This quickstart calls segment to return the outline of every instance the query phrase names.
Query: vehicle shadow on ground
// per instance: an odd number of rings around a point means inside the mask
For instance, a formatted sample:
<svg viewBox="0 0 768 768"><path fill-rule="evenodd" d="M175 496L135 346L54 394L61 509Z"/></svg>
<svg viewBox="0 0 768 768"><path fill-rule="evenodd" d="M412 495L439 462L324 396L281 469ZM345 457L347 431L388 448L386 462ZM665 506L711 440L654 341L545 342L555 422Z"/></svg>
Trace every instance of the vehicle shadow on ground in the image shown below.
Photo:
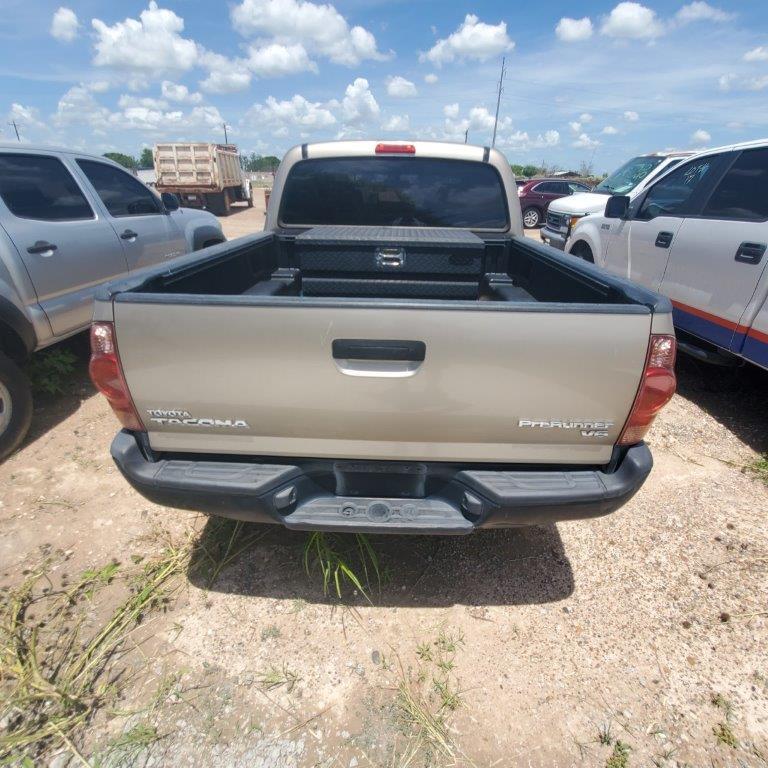
<svg viewBox="0 0 768 768"><path fill-rule="evenodd" d="M63 392L49 393L38 390L33 392L33 412L30 430L19 448L28 447L53 429L77 410L83 401L96 393L88 374L88 365L90 353L88 333L82 333L50 348L52 350L65 350L72 353L75 359L73 371L63 376L61 382ZM36 355L45 355L45 351Z"/></svg>
<svg viewBox="0 0 768 768"><path fill-rule="evenodd" d="M566 599L574 590L573 572L556 525L515 529L480 530L468 536L442 537L381 535L368 537L378 558L383 578L380 588L369 568L372 584L371 601L378 606L405 607L444 607L458 604L480 609L484 606L539 604ZM334 596L323 595L321 574L310 556L310 575L304 568L304 548L310 534L289 531L279 526L243 525L232 540L235 524L210 518L201 533L188 572L189 579L195 586L214 592L331 604L340 602ZM354 536L345 534L333 539L349 559L357 573L361 573ZM223 551L235 552L243 546L243 551L211 582L210 563L221 560ZM366 599L348 587L344 591L344 604L365 605Z"/></svg>
<svg viewBox="0 0 768 768"><path fill-rule="evenodd" d="M702 363L684 354L679 356L676 371L678 382L678 394L699 406L751 448L760 453L768 453L768 372L750 364L735 368L726 368Z"/></svg>

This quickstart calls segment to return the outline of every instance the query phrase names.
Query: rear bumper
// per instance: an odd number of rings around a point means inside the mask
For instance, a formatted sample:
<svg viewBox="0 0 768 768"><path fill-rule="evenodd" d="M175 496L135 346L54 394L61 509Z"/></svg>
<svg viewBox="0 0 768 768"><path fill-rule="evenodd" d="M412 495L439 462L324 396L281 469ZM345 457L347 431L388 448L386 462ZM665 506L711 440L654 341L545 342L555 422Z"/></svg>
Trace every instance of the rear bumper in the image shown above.
<svg viewBox="0 0 768 768"><path fill-rule="evenodd" d="M543 242L560 250L564 250L567 239L567 235L555 230L550 229L545 225L540 231L540 236Z"/></svg>
<svg viewBox="0 0 768 768"><path fill-rule="evenodd" d="M624 505L640 488L652 468L652 455L644 442L631 447L623 455L614 471L533 469L517 470L465 468L447 464L305 460L297 463L262 463L208 458L199 460L147 458L133 433L122 431L115 438L110 449L114 460L127 481L148 500L161 505L256 522L279 523L291 529L429 534L467 534L477 528L516 527L605 515Z"/></svg>

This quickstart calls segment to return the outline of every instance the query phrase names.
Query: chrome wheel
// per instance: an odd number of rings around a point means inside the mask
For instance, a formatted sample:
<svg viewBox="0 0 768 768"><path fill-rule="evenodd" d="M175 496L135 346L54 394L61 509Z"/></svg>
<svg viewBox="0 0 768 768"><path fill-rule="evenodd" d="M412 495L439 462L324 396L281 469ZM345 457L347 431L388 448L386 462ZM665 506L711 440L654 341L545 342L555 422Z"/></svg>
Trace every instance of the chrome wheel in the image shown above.
<svg viewBox="0 0 768 768"><path fill-rule="evenodd" d="M537 209L530 208L525 211L523 215L523 222L526 228L535 228L539 223L540 219L540 215Z"/></svg>

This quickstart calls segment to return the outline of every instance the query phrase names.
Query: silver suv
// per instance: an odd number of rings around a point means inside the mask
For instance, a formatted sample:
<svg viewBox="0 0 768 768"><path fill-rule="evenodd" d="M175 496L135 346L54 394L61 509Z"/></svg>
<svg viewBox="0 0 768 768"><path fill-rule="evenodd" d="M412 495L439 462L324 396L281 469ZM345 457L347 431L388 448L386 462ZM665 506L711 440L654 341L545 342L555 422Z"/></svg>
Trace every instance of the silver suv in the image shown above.
<svg viewBox="0 0 768 768"><path fill-rule="evenodd" d="M208 212L180 208L175 195L157 195L126 170L106 158L69 150L15 144L0 146L0 458L8 454L23 438L31 421L32 401L29 385L19 366L29 354L89 327L95 291L106 282L178 256L225 240L218 220Z"/></svg>

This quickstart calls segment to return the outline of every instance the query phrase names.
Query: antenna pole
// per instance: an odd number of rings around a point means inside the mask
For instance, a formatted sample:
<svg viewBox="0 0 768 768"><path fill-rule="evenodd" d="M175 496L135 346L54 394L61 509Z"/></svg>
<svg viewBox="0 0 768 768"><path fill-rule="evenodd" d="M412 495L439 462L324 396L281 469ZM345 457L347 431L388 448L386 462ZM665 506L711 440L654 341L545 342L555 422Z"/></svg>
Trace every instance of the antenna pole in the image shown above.
<svg viewBox="0 0 768 768"><path fill-rule="evenodd" d="M502 63L500 76L498 84L497 102L496 107L492 141L491 146L494 147L496 139L501 96L503 91L503 83L505 72L505 57L502 57Z"/></svg>

